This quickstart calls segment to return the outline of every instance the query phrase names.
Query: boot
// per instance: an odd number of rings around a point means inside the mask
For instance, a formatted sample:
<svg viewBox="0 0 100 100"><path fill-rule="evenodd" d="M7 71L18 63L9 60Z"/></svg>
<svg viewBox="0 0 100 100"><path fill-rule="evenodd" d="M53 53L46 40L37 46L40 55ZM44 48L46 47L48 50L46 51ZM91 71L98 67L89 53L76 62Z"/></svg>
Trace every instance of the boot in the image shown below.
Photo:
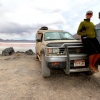
<svg viewBox="0 0 100 100"><path fill-rule="evenodd" d="M100 57L100 54L96 54L93 60L92 66L93 65L95 70L98 72L100 71L95 67L95 65L96 63Z"/></svg>
<svg viewBox="0 0 100 100"><path fill-rule="evenodd" d="M94 73L99 72L99 70L94 67L96 66L93 66L89 65L89 67L90 71Z"/></svg>
<svg viewBox="0 0 100 100"><path fill-rule="evenodd" d="M96 54L93 60L93 64L92 62L93 66L94 66L100 57L100 54Z"/></svg>
<svg viewBox="0 0 100 100"><path fill-rule="evenodd" d="M89 58L89 68L92 72L96 73L94 72L98 72L98 71L95 67L94 65L93 67L93 61L96 55L94 54L92 55L90 55Z"/></svg>

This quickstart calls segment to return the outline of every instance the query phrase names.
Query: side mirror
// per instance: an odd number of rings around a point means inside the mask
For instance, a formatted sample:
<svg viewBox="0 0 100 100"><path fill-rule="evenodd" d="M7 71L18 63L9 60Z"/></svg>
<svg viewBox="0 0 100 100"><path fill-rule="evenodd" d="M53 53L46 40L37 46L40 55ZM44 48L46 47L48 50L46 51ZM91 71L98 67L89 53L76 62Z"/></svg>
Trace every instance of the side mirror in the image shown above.
<svg viewBox="0 0 100 100"><path fill-rule="evenodd" d="M41 39L36 39L37 42L41 42Z"/></svg>

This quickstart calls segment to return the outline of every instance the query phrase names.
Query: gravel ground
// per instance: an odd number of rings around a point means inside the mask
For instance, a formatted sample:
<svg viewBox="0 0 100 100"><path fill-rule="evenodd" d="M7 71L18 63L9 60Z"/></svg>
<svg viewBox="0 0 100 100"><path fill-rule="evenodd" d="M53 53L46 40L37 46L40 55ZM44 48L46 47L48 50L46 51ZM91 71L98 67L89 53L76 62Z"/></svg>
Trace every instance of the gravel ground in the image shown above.
<svg viewBox="0 0 100 100"><path fill-rule="evenodd" d="M50 78L43 78L41 74L41 71L40 62L35 60L35 55L26 55L23 53L15 53L14 55L10 56L0 56L0 100L100 100L100 96L99 98L100 92L100 72L97 73L92 76L87 75L83 73L71 73L70 75L66 75L63 70L52 70L51 72L52 74Z"/></svg>

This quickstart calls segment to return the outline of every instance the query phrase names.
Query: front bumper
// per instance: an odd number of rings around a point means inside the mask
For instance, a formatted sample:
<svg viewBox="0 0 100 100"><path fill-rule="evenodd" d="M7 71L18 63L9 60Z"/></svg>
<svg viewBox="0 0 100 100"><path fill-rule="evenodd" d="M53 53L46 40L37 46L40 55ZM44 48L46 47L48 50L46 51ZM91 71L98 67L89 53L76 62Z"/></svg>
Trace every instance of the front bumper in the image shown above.
<svg viewBox="0 0 100 100"><path fill-rule="evenodd" d="M69 55L70 63L69 69L71 69L68 71L72 72L76 72L89 71L88 66L88 62L87 55L83 54L84 55ZM52 69L60 69L58 68L66 70L66 66L69 67L67 65L68 61L68 57L64 55L62 56L45 56L45 59L47 63L47 66ZM85 60L85 66L79 67L74 67L74 60L81 60L79 59L84 60ZM52 66L52 62L60 62L60 64L56 66L57 65L53 66L55 65Z"/></svg>
<svg viewBox="0 0 100 100"><path fill-rule="evenodd" d="M46 56L45 54L45 58L46 62L66 62L68 58L66 55L58 56ZM83 59L81 60L87 59L87 55L83 54L79 55L70 54L72 55L69 55L69 59L72 60L76 60Z"/></svg>

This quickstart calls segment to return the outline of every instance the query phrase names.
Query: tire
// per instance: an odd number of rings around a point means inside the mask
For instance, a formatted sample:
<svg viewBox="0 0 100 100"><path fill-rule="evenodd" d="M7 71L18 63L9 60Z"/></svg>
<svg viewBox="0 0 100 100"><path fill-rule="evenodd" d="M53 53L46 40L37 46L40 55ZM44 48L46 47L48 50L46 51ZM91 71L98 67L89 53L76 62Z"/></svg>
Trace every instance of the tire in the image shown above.
<svg viewBox="0 0 100 100"><path fill-rule="evenodd" d="M42 76L45 78L50 77L50 69L47 67L46 62L44 56L44 54L42 54L42 59L41 63L42 71Z"/></svg>

